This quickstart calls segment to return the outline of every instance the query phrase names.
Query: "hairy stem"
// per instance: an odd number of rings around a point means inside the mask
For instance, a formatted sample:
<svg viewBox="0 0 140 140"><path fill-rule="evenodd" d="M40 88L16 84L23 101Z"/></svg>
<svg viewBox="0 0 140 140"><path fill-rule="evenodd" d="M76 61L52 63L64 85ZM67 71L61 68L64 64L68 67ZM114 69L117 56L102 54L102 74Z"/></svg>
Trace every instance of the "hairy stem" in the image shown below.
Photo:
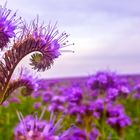
<svg viewBox="0 0 140 140"><path fill-rule="evenodd" d="M0 73L3 74L2 78L0 82L0 104L3 103L4 100L8 97L10 93L8 92L10 80L15 69L19 62L27 55L33 52L38 51L42 53L44 56L43 52L44 54L43 50L43 46L40 45L40 41L38 40L32 39L34 38L30 38L25 40L24 39L23 43L15 43L12 49L7 51L4 56L4 60L6 61L2 62L1 60L0 65Z"/></svg>

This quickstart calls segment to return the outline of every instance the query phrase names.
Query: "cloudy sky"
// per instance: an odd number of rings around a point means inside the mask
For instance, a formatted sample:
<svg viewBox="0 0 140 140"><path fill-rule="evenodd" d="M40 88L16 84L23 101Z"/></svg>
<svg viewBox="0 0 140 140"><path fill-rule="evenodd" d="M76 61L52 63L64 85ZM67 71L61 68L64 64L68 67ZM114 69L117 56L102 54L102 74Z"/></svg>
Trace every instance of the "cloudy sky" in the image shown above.
<svg viewBox="0 0 140 140"><path fill-rule="evenodd" d="M140 0L8 0L8 7L14 10L18 10L18 14L22 16L25 20L29 21L36 17L37 13L39 15L40 21L44 21L47 25L49 22L54 23L58 20L58 27L61 31L65 31L70 35L69 40L76 45L67 47L66 49L75 51L75 53L69 53L71 52L64 53L56 60L53 67L49 70L44 73L40 73L44 77L60 77L75 76L88 75L94 73L99 70L110 70L115 71L118 73L140 73L140 7ZM1 5L6 0L0 0Z"/></svg>

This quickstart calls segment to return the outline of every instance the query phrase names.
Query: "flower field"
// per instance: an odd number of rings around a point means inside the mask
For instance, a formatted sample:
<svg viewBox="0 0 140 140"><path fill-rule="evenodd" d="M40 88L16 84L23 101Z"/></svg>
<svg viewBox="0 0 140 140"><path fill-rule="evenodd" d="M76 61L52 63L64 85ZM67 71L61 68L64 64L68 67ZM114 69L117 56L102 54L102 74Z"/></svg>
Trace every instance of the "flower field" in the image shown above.
<svg viewBox="0 0 140 140"><path fill-rule="evenodd" d="M140 75L119 75L116 73L109 71L99 71L87 77L80 77L53 79L39 79L36 73L39 71L45 72L43 71L50 69L53 64L55 59L59 57L64 52L74 52L70 50L64 48L75 44L69 42L67 39L70 35L65 32L60 33L55 23L54 25L48 24L49 25L40 24L38 16L28 24L25 20L17 16L17 12L14 12L6 7L6 2L2 7L0 4L0 140L134 140L139 140L140 136ZM31 53L30 63L35 73L31 72L26 68L16 69L18 65L22 60L25 57Z"/></svg>
<svg viewBox="0 0 140 140"><path fill-rule="evenodd" d="M140 103L140 93L139 76L118 76L114 73L110 72L99 72L94 75L89 77L73 78L62 79L42 80L36 81L36 91L31 95L27 96L20 94L23 93L23 89L19 89L13 93L9 99L4 102L0 109L0 139L2 140L4 138L7 140L11 139L26 140L26 135L31 139L39 139L44 140L48 139L55 140L59 139L64 140L102 140L106 139L111 140L118 140L122 139L127 140L131 140L133 139L138 140L140 136L140 109L139 111Z"/></svg>

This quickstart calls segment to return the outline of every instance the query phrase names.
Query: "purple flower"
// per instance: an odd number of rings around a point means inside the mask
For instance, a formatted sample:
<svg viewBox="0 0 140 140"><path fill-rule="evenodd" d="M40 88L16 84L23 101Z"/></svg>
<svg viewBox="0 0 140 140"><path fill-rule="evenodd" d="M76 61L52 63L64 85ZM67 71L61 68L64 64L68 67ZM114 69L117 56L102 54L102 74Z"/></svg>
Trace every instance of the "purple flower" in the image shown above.
<svg viewBox="0 0 140 140"><path fill-rule="evenodd" d="M40 102L35 102L33 105L35 109L36 109L40 108L41 104Z"/></svg>
<svg viewBox="0 0 140 140"><path fill-rule="evenodd" d="M93 113L94 109L95 111L95 105L92 101L88 101L88 102L82 104L82 108L84 109L84 115L89 116L91 115L92 117Z"/></svg>
<svg viewBox="0 0 140 140"><path fill-rule="evenodd" d="M80 105L81 104L78 105L74 103L70 103L69 105L68 103L68 106L66 110L66 114L68 114L76 116L81 115L85 113L85 109L84 106Z"/></svg>
<svg viewBox="0 0 140 140"><path fill-rule="evenodd" d="M118 88L120 96L122 96L127 97L130 93L130 91L128 87L123 85L120 85L122 86L118 86L120 87Z"/></svg>
<svg viewBox="0 0 140 140"><path fill-rule="evenodd" d="M33 87L32 89L32 84L33 80L27 79L19 79L16 81L14 81L14 84L10 83L9 81L16 67L20 60L29 54L32 53L30 61L31 61L30 65L32 65L34 70L35 69L39 71L45 71L45 70L50 68L53 63L55 58L57 58L60 54L61 50L60 49L65 47L71 44L67 44L68 41L66 40L68 36L66 33L59 34L58 29L57 31L56 25L52 26L49 24L48 26L40 25L39 24L38 18L36 18L36 19L32 21L32 23L28 25L25 22L21 28L20 36L13 43L13 45L11 49L7 50L4 54L3 59L0 64L1 70L0 68L1 78L6 80L5 82L1 82L0 87L1 91L0 102L1 103L6 100L8 96L12 93L14 88L15 89L21 86L25 86L28 92L26 92L30 94L34 89ZM1 16L5 16L4 19L10 14L9 11L5 11L5 7L3 13L3 8L0 9L2 9ZM1 19L2 24L3 23L3 19ZM12 23L11 20L10 23ZM13 16L12 19L14 18Z"/></svg>
<svg viewBox="0 0 140 140"><path fill-rule="evenodd" d="M38 91L34 92L33 92L31 96L33 97L31 98L35 98L35 99L40 97L41 95L42 94Z"/></svg>
<svg viewBox="0 0 140 140"><path fill-rule="evenodd" d="M110 88L107 90L106 99L107 103L109 101L115 101L119 94L119 93L118 89L114 88Z"/></svg>
<svg viewBox="0 0 140 140"><path fill-rule="evenodd" d="M116 127L122 128L130 125L131 123L131 122L130 118L126 115L125 114L123 106L119 105L115 105L117 106L111 106L113 107L109 106L107 108L107 124L108 124L113 127L115 128Z"/></svg>
<svg viewBox="0 0 140 140"><path fill-rule="evenodd" d="M8 107L9 106L9 102L8 101L4 101L2 104L3 107Z"/></svg>
<svg viewBox="0 0 140 140"><path fill-rule="evenodd" d="M9 102L14 103L20 103L20 99L16 97L11 97L10 99L9 97Z"/></svg>
<svg viewBox="0 0 140 140"><path fill-rule="evenodd" d="M137 84L134 88L134 90L140 93L140 84Z"/></svg>
<svg viewBox="0 0 140 140"><path fill-rule="evenodd" d="M53 93L50 91L46 91L42 93L42 101L45 103L49 103L51 100L53 96Z"/></svg>
<svg viewBox="0 0 140 140"><path fill-rule="evenodd" d="M66 99L64 96L60 96L54 95L51 100L51 102L55 102L56 103L61 104L65 103Z"/></svg>
<svg viewBox="0 0 140 140"><path fill-rule="evenodd" d="M140 99L140 93L134 93L132 97L135 99Z"/></svg>
<svg viewBox="0 0 140 140"><path fill-rule="evenodd" d="M83 96L82 95L82 91L80 87L78 86L73 86L73 87L69 89L67 95L68 93L67 97L68 95L68 101L76 103L80 103L80 101L81 101Z"/></svg>
<svg viewBox="0 0 140 140"><path fill-rule="evenodd" d="M94 99L97 99L100 92L98 91L100 90L94 90L91 94Z"/></svg>
<svg viewBox="0 0 140 140"><path fill-rule="evenodd" d="M50 121L46 121L42 120L42 117L44 113L44 111L43 111L39 119L37 116L35 116L29 115L24 118L21 113L18 113L18 116L20 120L20 123L16 125L15 129L14 130L14 136L15 140L46 140L63 140L63 137L67 135L65 131L64 133L58 135L56 134L59 130L61 127L62 118L55 123L56 118L57 117L53 115L53 113L51 114Z"/></svg>
<svg viewBox="0 0 140 140"><path fill-rule="evenodd" d="M133 92L134 90L133 98L136 99L140 99L140 84L138 84L134 87Z"/></svg>
<svg viewBox="0 0 140 140"><path fill-rule="evenodd" d="M87 82L87 86L91 89L94 90L98 89L98 80L97 82L96 77L93 76L89 78Z"/></svg>
<svg viewBox="0 0 140 140"><path fill-rule="evenodd" d="M56 27L56 25L52 26L51 27L50 23L46 29L46 26L40 25L39 27L38 18L32 22L32 24L27 26L28 25L23 26L24 34L24 35L20 42L23 43L28 40L29 40L35 44L34 46L34 50L38 51L41 53L36 53L31 56L31 63L30 63L33 67L33 69L37 69L39 71L45 71L45 70L50 68L53 63L54 59L58 58L63 50L60 49L67 46L67 42L68 42L66 39L68 36L65 32L61 34L59 34L59 32Z"/></svg>
<svg viewBox="0 0 140 140"><path fill-rule="evenodd" d="M11 10L6 8L7 3L6 2L4 6L1 6L0 4L0 49L4 49L2 48L6 47L7 43L11 40L8 40L13 37L15 37L16 33L15 34L15 29L16 29L20 21L21 20L16 18L16 14L15 12L12 16L11 11Z"/></svg>
<svg viewBox="0 0 140 140"><path fill-rule="evenodd" d="M48 107L49 112L63 112L64 110L64 106L56 103L51 103Z"/></svg>
<svg viewBox="0 0 140 140"><path fill-rule="evenodd" d="M85 131L78 128L75 128L72 134L71 133L71 137L70 135L68 139L65 140L86 140L86 132Z"/></svg>
<svg viewBox="0 0 140 140"><path fill-rule="evenodd" d="M60 96L54 95L56 96L52 96L50 103L48 107L48 109L50 112L54 112L58 111L63 112L65 107L64 106L66 99L64 96Z"/></svg>
<svg viewBox="0 0 140 140"><path fill-rule="evenodd" d="M101 115L104 109L104 100L102 98L98 98L98 99L94 101L93 106L94 111L93 112L93 116L96 118L100 118Z"/></svg>
<svg viewBox="0 0 140 140"><path fill-rule="evenodd" d="M107 115L110 117L117 117L121 115L124 111L124 107L123 106L118 104L119 105L114 106L111 104L107 104Z"/></svg>
<svg viewBox="0 0 140 140"><path fill-rule="evenodd" d="M91 131L91 133L90 131L88 135L89 139L90 140L96 140L99 135L99 130L98 132L97 128L93 128Z"/></svg>
<svg viewBox="0 0 140 140"><path fill-rule="evenodd" d="M121 128L131 125L131 120L127 115L123 114L119 116L121 117L118 118L118 123Z"/></svg>
<svg viewBox="0 0 140 140"><path fill-rule="evenodd" d="M72 131L70 132L69 130L69 135L68 133L67 137L62 137L64 138L60 140L88 140L86 139L91 140L96 140L99 135L99 133L97 129L95 128L93 128L90 132L86 134L85 130L83 130L77 127L73 127Z"/></svg>
<svg viewBox="0 0 140 140"><path fill-rule="evenodd" d="M131 124L131 120L130 119L127 115L123 114L117 117L110 117L107 119L107 123L111 126L115 128L116 126L120 128L123 128L130 125Z"/></svg>
<svg viewBox="0 0 140 140"><path fill-rule="evenodd" d="M117 77L114 73L108 72L98 72L98 73L90 78L89 79L87 83L88 87L93 90L106 90L110 87L115 88L117 86L118 82Z"/></svg>

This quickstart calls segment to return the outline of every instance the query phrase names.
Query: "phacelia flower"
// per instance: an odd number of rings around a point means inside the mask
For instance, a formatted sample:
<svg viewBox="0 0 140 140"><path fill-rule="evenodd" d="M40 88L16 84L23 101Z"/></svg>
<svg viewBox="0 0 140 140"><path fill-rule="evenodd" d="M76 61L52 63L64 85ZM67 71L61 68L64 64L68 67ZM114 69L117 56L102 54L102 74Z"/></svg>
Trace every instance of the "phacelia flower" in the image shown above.
<svg viewBox="0 0 140 140"><path fill-rule="evenodd" d="M38 78L34 73L30 73L32 72L30 71L26 68L22 68L20 72L20 75L18 77L19 81L21 81L26 84L24 86L26 87L27 85L27 89L24 91L23 89L22 94L22 95L27 96L25 95L29 95L33 92L37 92L39 87L39 84L37 82Z"/></svg>
<svg viewBox="0 0 140 140"><path fill-rule="evenodd" d="M140 99L140 84L138 84L134 87L133 92L134 90L133 98L136 99Z"/></svg>
<svg viewBox="0 0 140 140"><path fill-rule="evenodd" d="M43 117L44 111L39 118L37 116L29 115L25 117L20 113L18 113L18 116L20 120L20 123L16 125L15 129L14 130L14 136L15 140L63 140L63 137L67 137L65 136L69 134L65 132L64 133L58 134L57 133L61 127L62 119L58 120L55 124L56 119L55 121L56 117L52 114L51 113L50 121L48 121L42 120L42 115Z"/></svg>
<svg viewBox="0 0 140 140"><path fill-rule="evenodd" d="M61 53L60 49L66 46L68 41L65 39L69 36L65 33L59 34L59 33L55 26L48 25L48 27L41 25L39 25L38 18L35 20L29 26L25 24L23 25L21 34L14 43L12 49L11 49L6 52L5 53L3 57L3 61L0 61L0 79L5 79L0 81L0 93L1 91L0 98L0 103L1 103L6 100L6 99L9 95L9 92L7 92L7 88L9 84L12 75L17 65L22 59L23 58L29 54L35 52L35 54L32 54L31 59L31 63L30 63L33 67L33 69L37 69L39 71L45 71L45 70L50 68L53 63L54 59L58 57Z"/></svg>
<svg viewBox="0 0 140 140"><path fill-rule="evenodd" d="M68 96L67 94L68 98L68 101L78 103L80 103L81 99L82 101L82 97L83 97L81 88L78 86L74 86L67 91Z"/></svg>
<svg viewBox="0 0 140 140"><path fill-rule="evenodd" d="M34 108L37 109L41 107L41 102L35 102L33 105Z"/></svg>
<svg viewBox="0 0 140 140"><path fill-rule="evenodd" d="M20 103L20 99L16 97L11 97L11 99L10 97L8 101L11 103L18 103L16 104Z"/></svg>
<svg viewBox="0 0 140 140"><path fill-rule="evenodd" d="M72 132L71 130L71 134L69 130L69 134L67 135L68 136L61 140L96 140L97 139L99 135L99 131L94 127L90 132L86 133L86 131L81 129L77 127L74 127Z"/></svg>
<svg viewBox="0 0 140 140"><path fill-rule="evenodd" d="M33 67L33 68L38 70L39 71L43 71L46 69L50 68L51 64L53 64L53 60L61 55L61 51L60 49L66 46L68 41L66 40L68 36L65 32L61 34L59 34L59 32L56 27L56 25L52 26L50 25L49 24L47 28L42 25L39 25L38 20L38 18L32 22L31 25L32 26L29 26L25 24L25 26L23 26L23 34L24 34L21 38L20 42L23 42L23 44L28 44L27 46L33 51L38 51L41 53L36 53L31 56L31 63L30 63Z"/></svg>
<svg viewBox="0 0 140 140"><path fill-rule="evenodd" d="M56 96L53 96L50 103L48 107L48 110L51 112L57 112L58 111L63 112L64 110L64 104L66 100L67 99L63 96L59 96L55 95Z"/></svg>
<svg viewBox="0 0 140 140"><path fill-rule="evenodd" d="M125 114L123 106L119 105L114 106L110 107L112 106L109 107L108 105L107 110L107 123L111 126L115 128L117 127L118 128L123 128L130 125L131 123L131 121L129 117Z"/></svg>
<svg viewBox="0 0 140 140"><path fill-rule="evenodd" d="M90 131L88 135L89 139L90 140L96 140L99 135L99 130L98 132L97 128L94 127L91 131L91 133Z"/></svg>
<svg viewBox="0 0 140 140"><path fill-rule="evenodd" d="M0 49L2 49L7 46L7 43L10 42L10 38L15 37L16 33L15 31L17 27L21 21L19 20L21 19L16 17L16 13L13 13L13 15L11 10L6 8L6 4L7 4L6 2L4 6L1 6L0 4Z"/></svg>
<svg viewBox="0 0 140 140"><path fill-rule="evenodd" d="M50 103L53 96L53 93L50 91L46 91L42 93L42 99L43 103Z"/></svg>
<svg viewBox="0 0 140 140"><path fill-rule="evenodd" d="M123 85L121 85L118 87L119 93L119 95L122 96L127 97L130 93L130 91L128 87Z"/></svg>
<svg viewBox="0 0 140 140"><path fill-rule="evenodd" d="M118 83L117 78L115 74L111 72L99 72L95 75L90 77L88 81L87 82L88 87L93 90L106 90L110 87L114 88L116 87Z"/></svg>
<svg viewBox="0 0 140 140"><path fill-rule="evenodd" d="M114 88L110 88L107 90L106 99L107 103L109 101L115 101L119 94L119 93L118 89Z"/></svg>
<svg viewBox="0 0 140 140"><path fill-rule="evenodd" d="M86 140L86 136L87 138L86 133L85 131L78 128L75 128L73 133L72 134L69 138L69 139L66 140Z"/></svg>
<svg viewBox="0 0 140 140"><path fill-rule="evenodd" d="M85 110L84 106L80 105L78 105L75 103L69 103L66 109L66 114L74 115L75 116L82 115L86 112L84 112Z"/></svg>
<svg viewBox="0 0 140 140"><path fill-rule="evenodd" d="M96 99L93 103L93 116L96 118L100 118L104 110L104 100L101 98Z"/></svg>
<svg viewBox="0 0 140 140"><path fill-rule="evenodd" d="M9 106L9 102L8 101L4 101L2 104L3 107L8 107Z"/></svg>

